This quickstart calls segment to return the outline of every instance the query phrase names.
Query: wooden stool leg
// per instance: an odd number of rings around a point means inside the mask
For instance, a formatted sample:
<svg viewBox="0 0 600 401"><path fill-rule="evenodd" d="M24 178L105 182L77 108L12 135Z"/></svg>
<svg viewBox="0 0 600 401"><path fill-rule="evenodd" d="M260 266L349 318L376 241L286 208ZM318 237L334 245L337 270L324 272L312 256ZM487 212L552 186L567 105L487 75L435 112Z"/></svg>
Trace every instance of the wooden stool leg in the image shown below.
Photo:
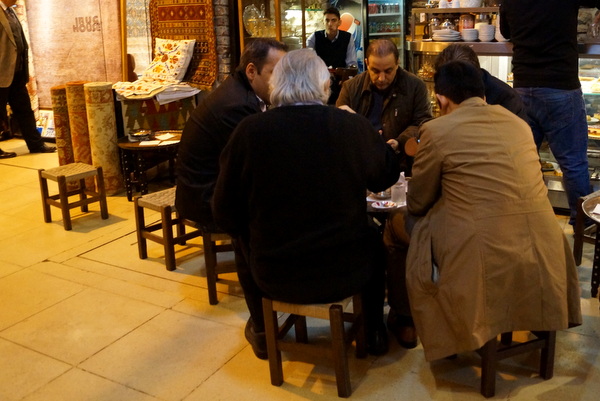
<svg viewBox="0 0 600 401"><path fill-rule="evenodd" d="M58 183L59 197L60 201L63 220L64 229L68 231L72 229L68 199L67 192L67 185L66 181L65 176L58 176Z"/></svg>
<svg viewBox="0 0 600 401"><path fill-rule="evenodd" d="M165 261L167 270L172 271L176 269L175 252L174 246L173 229L172 214L172 210L171 206L165 206L161 208L162 226L165 257Z"/></svg>
<svg viewBox="0 0 600 401"><path fill-rule="evenodd" d="M42 198L43 208L44 221L48 223L52 221L51 218L51 211L50 206L48 203L49 193L48 186L46 178L42 178L42 173L43 169L39 170L38 169L38 173L40 184Z"/></svg>
<svg viewBox="0 0 600 401"><path fill-rule="evenodd" d="M540 375L543 379L547 380L553 378L554 359L555 353L556 335L556 331L551 331L547 332L544 332L541 334L545 340L545 345L542 349L541 353L540 366Z"/></svg>
<svg viewBox="0 0 600 401"><path fill-rule="evenodd" d="M85 193L87 187L86 184L86 179L80 179L79 182L79 187L78 191L80 200L83 201L88 198L87 197L86 192ZM89 211L87 202L81 205L81 211L83 212L87 212Z"/></svg>
<svg viewBox="0 0 600 401"><path fill-rule="evenodd" d="M216 287L217 277L216 270L217 260L215 246L215 242L213 241L210 233L203 233L203 244L204 256L207 280L207 284L209 297L209 302L212 306L218 304L218 300Z"/></svg>
<svg viewBox="0 0 600 401"><path fill-rule="evenodd" d="M271 381L272 385L279 386L283 383L283 374L281 353L277 346L277 338L279 329L277 319L277 312L273 310L273 304L272 300L263 297L263 308L268 357Z"/></svg>
<svg viewBox="0 0 600 401"><path fill-rule="evenodd" d="M367 356L366 337L366 325L363 304L362 300L362 296L356 294L353 298L353 308L355 324L358 325L356 336L356 358L364 358Z"/></svg>
<svg viewBox="0 0 600 401"><path fill-rule="evenodd" d="M303 343L308 343L308 335L307 330L306 317L304 316L297 316L294 325L296 342Z"/></svg>
<svg viewBox="0 0 600 401"><path fill-rule="evenodd" d="M136 228L138 247L139 259L147 259L147 241L143 234L145 230L145 225L144 208L139 206L138 201L140 197L134 197L134 207L136 224Z"/></svg>
<svg viewBox="0 0 600 401"><path fill-rule="evenodd" d="M497 355L497 340L495 337L487 342L481 349L482 366L481 377L481 394L487 398L494 396L495 390Z"/></svg>
<svg viewBox="0 0 600 401"><path fill-rule="evenodd" d="M507 346L512 344L512 332L506 332L501 334L501 344L502 344Z"/></svg>
<svg viewBox="0 0 600 401"><path fill-rule="evenodd" d="M177 237L181 237L181 236L185 235L186 230L184 221L179 216L176 211L176 222ZM181 245L185 245L187 241L184 239L177 242Z"/></svg>
<svg viewBox="0 0 600 401"><path fill-rule="evenodd" d="M108 211L105 186L102 167L97 167L97 187L100 198L99 200L101 212L101 219L108 219L109 215L108 216Z"/></svg>
<svg viewBox="0 0 600 401"><path fill-rule="evenodd" d="M341 305L334 305L329 308L333 357L336 375L336 379L339 397L349 397L351 393L351 388L344 336L344 328L343 311Z"/></svg>

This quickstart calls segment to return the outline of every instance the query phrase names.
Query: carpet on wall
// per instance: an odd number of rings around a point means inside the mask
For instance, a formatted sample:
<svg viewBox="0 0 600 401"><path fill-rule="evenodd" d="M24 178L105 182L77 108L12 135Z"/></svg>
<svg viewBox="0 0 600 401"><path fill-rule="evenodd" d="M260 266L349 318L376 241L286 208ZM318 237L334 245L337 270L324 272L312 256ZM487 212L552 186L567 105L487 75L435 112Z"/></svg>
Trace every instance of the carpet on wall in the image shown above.
<svg viewBox="0 0 600 401"><path fill-rule="evenodd" d="M83 80L94 82L116 82L122 79L121 32L119 1L93 0L52 0L51 2L26 1L30 40L30 46L33 52L33 61L36 68L39 100L40 108L52 108L50 88L66 82Z"/></svg>
<svg viewBox="0 0 600 401"><path fill-rule="evenodd" d="M177 40L192 39L196 40L193 56L183 81L202 90L210 90L217 77L217 69L216 40L214 28L212 0L150 0L150 17L153 46L156 38L160 38Z"/></svg>

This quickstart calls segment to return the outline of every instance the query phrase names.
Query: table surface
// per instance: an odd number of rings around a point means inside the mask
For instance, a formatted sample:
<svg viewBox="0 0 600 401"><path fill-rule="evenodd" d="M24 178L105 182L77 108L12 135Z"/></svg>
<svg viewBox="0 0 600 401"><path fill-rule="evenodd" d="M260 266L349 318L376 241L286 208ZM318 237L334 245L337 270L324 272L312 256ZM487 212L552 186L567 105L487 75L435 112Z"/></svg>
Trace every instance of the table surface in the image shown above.
<svg viewBox="0 0 600 401"><path fill-rule="evenodd" d="M584 212L589 218L593 220L597 223L600 223L600 215L591 212L595 209L596 205L600 204L600 196L596 196L596 197L589 198L584 201L582 205Z"/></svg>
<svg viewBox="0 0 600 401"><path fill-rule="evenodd" d="M165 131L154 133L158 135L169 133L174 136L172 138L165 140L159 140L157 139L150 141L139 141L131 142L127 136L118 139L118 146L123 149L141 151L146 150L150 150L154 151L160 148L166 148L178 145L181 139L181 131L171 132L173 131ZM155 141L158 141L158 143L154 144ZM147 143L151 141L151 144ZM146 144L142 143L146 142Z"/></svg>

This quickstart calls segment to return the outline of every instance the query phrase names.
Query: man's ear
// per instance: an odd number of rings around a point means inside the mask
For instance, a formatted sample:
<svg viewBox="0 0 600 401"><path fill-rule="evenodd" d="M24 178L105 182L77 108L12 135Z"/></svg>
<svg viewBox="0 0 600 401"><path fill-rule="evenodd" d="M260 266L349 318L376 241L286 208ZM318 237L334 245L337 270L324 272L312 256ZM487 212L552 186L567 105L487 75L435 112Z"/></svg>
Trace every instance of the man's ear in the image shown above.
<svg viewBox="0 0 600 401"><path fill-rule="evenodd" d="M249 63L246 67L245 71L246 75L246 76L251 83L258 74L258 71L254 63Z"/></svg>
<svg viewBox="0 0 600 401"><path fill-rule="evenodd" d="M446 109L450 101L449 100L446 96L438 94L435 94L436 97L441 110Z"/></svg>

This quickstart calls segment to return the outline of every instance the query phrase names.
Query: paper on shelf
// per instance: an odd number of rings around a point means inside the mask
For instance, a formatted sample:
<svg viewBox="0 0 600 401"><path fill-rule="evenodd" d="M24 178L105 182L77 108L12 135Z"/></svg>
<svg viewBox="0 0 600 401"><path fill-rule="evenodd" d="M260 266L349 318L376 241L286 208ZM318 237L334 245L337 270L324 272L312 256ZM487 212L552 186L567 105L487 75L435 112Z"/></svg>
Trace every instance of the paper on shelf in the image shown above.
<svg viewBox="0 0 600 401"><path fill-rule="evenodd" d="M150 140L146 141L141 141L139 142L139 146L156 146L160 144L160 141L156 140Z"/></svg>

